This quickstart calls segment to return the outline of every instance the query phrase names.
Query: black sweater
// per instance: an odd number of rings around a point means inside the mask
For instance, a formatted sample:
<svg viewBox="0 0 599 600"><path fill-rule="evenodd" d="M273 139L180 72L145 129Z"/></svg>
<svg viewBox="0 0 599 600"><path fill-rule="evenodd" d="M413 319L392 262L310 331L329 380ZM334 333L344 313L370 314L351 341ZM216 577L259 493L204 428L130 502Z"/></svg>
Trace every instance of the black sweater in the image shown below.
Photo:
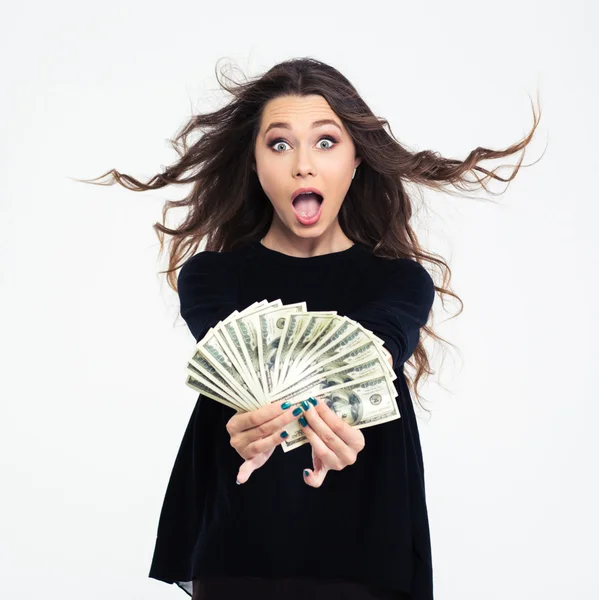
<svg viewBox="0 0 599 600"><path fill-rule="evenodd" d="M191 580L205 576L283 578L340 579L376 585L411 593L414 600L433 600L433 579L423 460L416 418L403 371L404 362L414 353L422 326L426 324L435 294L433 280L425 268L414 260L376 258L368 247L356 244L347 250L308 258L293 257L267 248L257 240L230 252L200 252L185 262L177 278L182 315L197 342L219 321L259 300L280 300L285 304L306 301L308 311L334 310L357 321L383 339L393 358L400 419L361 430L366 442L355 463L339 471L329 471L321 488L312 488L303 481L303 469L312 467L310 443L286 454L278 447L268 461L242 485L236 485L236 474L243 461L231 445L225 425L236 411L200 394L183 437L164 498L149 577L178 585L191 595Z"/></svg>

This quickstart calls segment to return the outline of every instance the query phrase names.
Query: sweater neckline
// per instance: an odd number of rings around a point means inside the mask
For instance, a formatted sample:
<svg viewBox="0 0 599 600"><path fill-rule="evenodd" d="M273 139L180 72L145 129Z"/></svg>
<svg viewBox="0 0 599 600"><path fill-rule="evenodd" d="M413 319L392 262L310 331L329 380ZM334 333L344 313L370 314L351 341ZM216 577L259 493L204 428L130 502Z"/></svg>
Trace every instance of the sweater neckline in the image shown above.
<svg viewBox="0 0 599 600"><path fill-rule="evenodd" d="M340 251L307 257L299 257L285 254L285 253L269 248L262 244L258 239L250 243L255 249L259 255L270 258L289 265L304 265L326 264L338 261L345 258L350 258L359 253L362 249L362 245L356 242L348 248Z"/></svg>

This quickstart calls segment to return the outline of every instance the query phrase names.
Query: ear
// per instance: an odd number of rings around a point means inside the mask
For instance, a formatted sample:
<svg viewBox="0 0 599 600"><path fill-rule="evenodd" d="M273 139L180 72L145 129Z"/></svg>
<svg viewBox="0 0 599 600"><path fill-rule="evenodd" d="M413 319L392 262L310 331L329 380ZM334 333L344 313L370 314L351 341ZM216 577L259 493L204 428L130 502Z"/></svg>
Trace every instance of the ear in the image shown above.
<svg viewBox="0 0 599 600"><path fill-rule="evenodd" d="M356 168L360 165L362 161L361 157L356 157L354 163L354 168Z"/></svg>

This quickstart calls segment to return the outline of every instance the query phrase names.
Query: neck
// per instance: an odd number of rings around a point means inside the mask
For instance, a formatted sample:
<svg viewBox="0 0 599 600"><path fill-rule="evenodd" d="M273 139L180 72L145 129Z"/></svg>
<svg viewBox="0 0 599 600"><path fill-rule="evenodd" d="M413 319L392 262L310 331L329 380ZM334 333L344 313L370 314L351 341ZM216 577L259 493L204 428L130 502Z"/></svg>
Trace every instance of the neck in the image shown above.
<svg viewBox="0 0 599 600"><path fill-rule="evenodd" d="M291 256L302 257L309 257L339 252L346 250L353 246L354 242L346 236L338 237L334 239L323 239L322 237L304 238L297 236L280 238L270 232L259 242L265 247Z"/></svg>
<svg viewBox="0 0 599 600"><path fill-rule="evenodd" d="M353 241L346 236L337 218L319 235L315 235L314 228L312 232L308 231L303 231L299 234L282 223L275 212L273 220L268 231L260 243L267 248L278 251L291 256L308 257L340 252L348 249L354 245Z"/></svg>

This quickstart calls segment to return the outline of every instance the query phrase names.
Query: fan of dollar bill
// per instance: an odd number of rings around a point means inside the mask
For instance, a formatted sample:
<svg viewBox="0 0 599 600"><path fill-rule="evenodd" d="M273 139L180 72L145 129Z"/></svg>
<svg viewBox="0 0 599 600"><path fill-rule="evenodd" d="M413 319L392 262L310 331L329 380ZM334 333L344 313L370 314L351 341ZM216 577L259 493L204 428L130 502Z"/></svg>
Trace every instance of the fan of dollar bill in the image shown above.
<svg viewBox="0 0 599 600"><path fill-rule="evenodd" d="M393 382L398 377L391 367L383 350L383 341L359 323L334 311L321 312L307 311L306 302L285 305L279 300L271 302L265 300L255 303L242 311L235 311L211 328L196 345L193 355L186 367L186 385L205 396L241 412L256 410L267 403L284 400L296 405L311 396L320 398L352 427L363 428L401 418L395 399L398 395ZM281 443L285 452L303 445L308 440L295 420L286 429L290 435Z"/></svg>

